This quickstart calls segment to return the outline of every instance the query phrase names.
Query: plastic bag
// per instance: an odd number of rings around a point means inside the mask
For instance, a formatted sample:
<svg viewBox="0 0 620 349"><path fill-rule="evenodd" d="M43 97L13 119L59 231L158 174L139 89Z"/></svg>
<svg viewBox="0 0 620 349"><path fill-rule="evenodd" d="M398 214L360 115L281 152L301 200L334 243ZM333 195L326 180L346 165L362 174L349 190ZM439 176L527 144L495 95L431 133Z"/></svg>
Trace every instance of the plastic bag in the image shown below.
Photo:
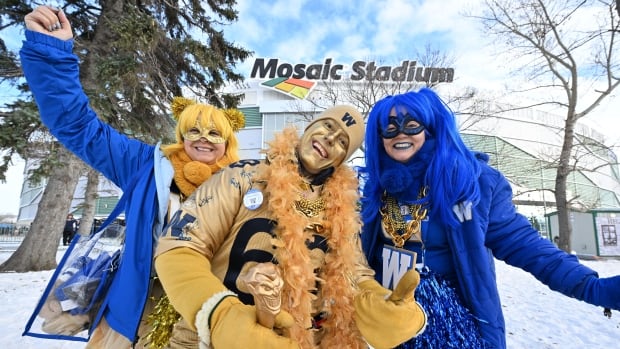
<svg viewBox="0 0 620 349"><path fill-rule="evenodd" d="M76 236L67 250L42 296L31 318L26 327L24 334L37 337L87 341L91 331L91 325L100 316L99 311L102 303L115 271L119 266L124 240L124 228L116 223L90 236Z"/></svg>

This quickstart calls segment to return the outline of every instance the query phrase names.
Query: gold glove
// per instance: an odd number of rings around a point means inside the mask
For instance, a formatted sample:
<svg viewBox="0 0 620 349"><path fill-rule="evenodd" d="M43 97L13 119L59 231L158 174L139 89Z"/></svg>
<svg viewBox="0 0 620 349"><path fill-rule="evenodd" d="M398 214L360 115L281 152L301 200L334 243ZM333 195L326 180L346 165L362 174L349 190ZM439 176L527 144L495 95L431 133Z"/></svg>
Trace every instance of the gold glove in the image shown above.
<svg viewBox="0 0 620 349"><path fill-rule="evenodd" d="M412 269L405 273L392 293L383 287L375 280L367 280L359 283L360 292L355 298L355 317L356 325L367 342L375 349L387 349L392 348L422 333L426 325L426 314L419 304L414 300L414 292L419 283L420 279L418 272Z"/></svg>
<svg viewBox="0 0 620 349"><path fill-rule="evenodd" d="M298 349L300 345L288 338L280 336L274 331L259 324L257 320L255 307L242 304L233 292L227 289L222 282L212 273L209 259L197 251L189 248L182 247L166 251L155 259L155 266L162 285L175 309L181 314L191 328L196 330L201 340L201 348L205 346L215 349L232 349L237 348L268 349L273 348ZM274 327L281 328L293 325L292 317L282 310L276 317Z"/></svg>
<svg viewBox="0 0 620 349"><path fill-rule="evenodd" d="M257 322L256 307L242 304L237 297L230 296L226 296L215 307L212 312L208 311L208 307L200 311L197 316L196 323L201 339L206 339L207 335L203 334L210 332L210 336L211 346L215 349L232 349L236 348L243 349L249 348L256 349L299 349L299 344L288 338L276 334L273 330L263 326ZM276 327L284 325L279 320L287 317L280 315L276 319ZM209 331L203 331L206 329L201 328L205 323L205 319L209 327ZM285 311L281 311L280 314L285 313Z"/></svg>

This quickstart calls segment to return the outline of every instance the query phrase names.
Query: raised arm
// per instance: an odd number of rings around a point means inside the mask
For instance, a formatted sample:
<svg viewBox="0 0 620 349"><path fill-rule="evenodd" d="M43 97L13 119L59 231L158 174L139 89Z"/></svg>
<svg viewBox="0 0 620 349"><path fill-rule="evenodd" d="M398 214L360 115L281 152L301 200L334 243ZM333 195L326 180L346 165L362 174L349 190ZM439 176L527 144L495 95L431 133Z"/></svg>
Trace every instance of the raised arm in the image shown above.
<svg viewBox="0 0 620 349"><path fill-rule="evenodd" d="M88 164L103 174L121 188L125 187L144 162L153 156L154 147L127 137L100 120L90 107L88 98L85 94L80 82L78 57L72 53L73 45L71 25L63 12L46 6L41 6L25 16L26 29L26 38L20 51L20 56L24 73L38 106L42 122L62 144Z"/></svg>
<svg viewBox="0 0 620 349"><path fill-rule="evenodd" d="M39 6L24 17L25 23L27 29L36 32L42 33L65 41L73 38L73 34L71 25L63 11L47 6Z"/></svg>

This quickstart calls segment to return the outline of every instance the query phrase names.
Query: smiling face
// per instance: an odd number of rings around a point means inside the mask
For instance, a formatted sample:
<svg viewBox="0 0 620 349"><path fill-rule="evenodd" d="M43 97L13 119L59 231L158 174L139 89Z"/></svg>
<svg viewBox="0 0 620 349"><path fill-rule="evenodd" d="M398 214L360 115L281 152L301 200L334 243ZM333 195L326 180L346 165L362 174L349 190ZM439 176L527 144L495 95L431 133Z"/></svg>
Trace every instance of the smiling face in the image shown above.
<svg viewBox="0 0 620 349"><path fill-rule="evenodd" d="M192 161L199 161L211 166L224 157L226 150L226 139L218 129L212 118L209 122L201 122L200 117L200 112L196 117L194 124L185 131L179 130L183 140L183 146L186 153ZM202 126L203 123L208 126Z"/></svg>
<svg viewBox="0 0 620 349"><path fill-rule="evenodd" d="M406 133L398 131L398 126L392 123L390 123L386 128L387 133L394 133L398 132L394 138L388 138L382 137L384 149L391 158L399 162L404 163L408 162L419 150L423 145L425 141L425 132L422 131L416 134L407 135ZM418 122L412 119L405 120L405 124L400 126L401 131L404 129L414 130L422 125ZM390 117L396 117L396 112L394 108L390 112Z"/></svg>
<svg viewBox="0 0 620 349"><path fill-rule="evenodd" d="M185 152L189 156L191 160L195 161L199 161L209 165L213 165L220 159L224 156L226 149L225 143L212 143L208 141L203 136L197 140L193 141L186 139L183 142Z"/></svg>
<svg viewBox="0 0 620 349"><path fill-rule="evenodd" d="M314 123L307 128L301 138L299 148L299 154L300 160L305 170L311 174L317 174L323 170L332 167L337 167L345 160L349 145L349 139L348 135L336 121L329 118L325 118Z"/></svg>

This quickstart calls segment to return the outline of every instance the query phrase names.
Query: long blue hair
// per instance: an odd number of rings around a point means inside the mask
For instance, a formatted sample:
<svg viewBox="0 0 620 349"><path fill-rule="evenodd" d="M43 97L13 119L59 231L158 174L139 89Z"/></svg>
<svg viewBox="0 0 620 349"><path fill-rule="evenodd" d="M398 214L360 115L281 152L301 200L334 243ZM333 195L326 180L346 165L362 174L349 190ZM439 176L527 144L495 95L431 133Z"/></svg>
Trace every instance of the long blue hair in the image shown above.
<svg viewBox="0 0 620 349"><path fill-rule="evenodd" d="M453 210L454 205L469 200L474 206L479 202L480 192L477 180L480 174L480 165L475 155L464 143L459 134L454 114L432 89L422 88L417 92L413 91L385 97L376 103L369 113L365 138L365 167L360 170L364 181L362 200L362 216L365 226L371 226L382 206L382 196L386 189L381 183L381 177L396 161L391 161L384 148L381 132L388 124L389 113L394 107L401 119L406 113L425 126L426 142L434 145L428 151L432 152L423 167L412 166L422 155L417 154L402 168L409 169L408 177L421 177L422 184L428 187L427 196L432 217L448 227L454 227L460 224ZM365 233L362 239L370 239L373 234ZM410 199L416 200L417 193L408 193L415 196ZM426 173L412 173L413 169Z"/></svg>

